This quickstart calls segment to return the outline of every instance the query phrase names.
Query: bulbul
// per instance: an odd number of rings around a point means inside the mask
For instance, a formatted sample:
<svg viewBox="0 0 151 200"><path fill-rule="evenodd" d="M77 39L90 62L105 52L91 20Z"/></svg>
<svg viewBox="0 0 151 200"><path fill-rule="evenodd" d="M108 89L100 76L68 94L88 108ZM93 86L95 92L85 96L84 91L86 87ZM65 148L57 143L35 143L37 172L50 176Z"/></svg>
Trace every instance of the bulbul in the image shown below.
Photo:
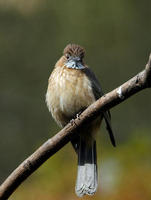
<svg viewBox="0 0 151 200"><path fill-rule="evenodd" d="M84 62L84 56L85 52L84 48L78 45L74 44L68 44L65 48L61 57L57 62L52 73L51 74L48 83L48 87L46 95L46 101L48 108L52 115L52 116L60 127L64 127L68 123L74 118L75 118L77 114L81 112L103 95L103 93L100 84L95 75L90 69ZM81 128L78 133L76 137L71 140L71 142L78 156L78 168L76 185L75 190L77 195L80 197L86 194L88 195L92 195L96 192L98 184L97 171L97 165L96 142L96 134L101 124L102 119L105 118L106 126L112 143L115 147L115 142L111 125L111 118L110 113L111 112L107 111L102 113L99 117L90 123Z"/></svg>

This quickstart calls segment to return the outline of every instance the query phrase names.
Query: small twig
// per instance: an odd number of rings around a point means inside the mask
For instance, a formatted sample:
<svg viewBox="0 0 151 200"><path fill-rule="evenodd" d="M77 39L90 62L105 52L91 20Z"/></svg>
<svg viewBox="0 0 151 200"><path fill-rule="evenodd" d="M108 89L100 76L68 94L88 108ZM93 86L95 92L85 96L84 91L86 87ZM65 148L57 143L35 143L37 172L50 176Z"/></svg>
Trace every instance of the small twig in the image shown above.
<svg viewBox="0 0 151 200"><path fill-rule="evenodd" d="M108 110L117 105L136 93L146 88L151 87L151 54L149 60L144 71L141 72L137 75L119 87L110 92L102 97L94 103L88 107L85 111L81 113L80 118L79 117L74 120L75 123L70 123L54 136L46 142L30 156L14 170L10 176L4 181L0 187L0 200L6 200L24 180L28 177L39 167L50 157L54 154L70 141L72 137L76 134L81 127L93 120L98 116L99 116L101 112Z"/></svg>

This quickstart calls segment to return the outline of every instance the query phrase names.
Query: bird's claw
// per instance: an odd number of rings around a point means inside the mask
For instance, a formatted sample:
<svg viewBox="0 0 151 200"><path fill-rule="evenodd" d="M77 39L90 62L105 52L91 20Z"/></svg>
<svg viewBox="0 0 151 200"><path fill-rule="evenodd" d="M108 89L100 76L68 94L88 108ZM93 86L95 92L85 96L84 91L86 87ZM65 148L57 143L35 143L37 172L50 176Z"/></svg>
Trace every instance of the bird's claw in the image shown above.
<svg viewBox="0 0 151 200"><path fill-rule="evenodd" d="M80 114L82 113L77 113L76 116L77 119L80 120Z"/></svg>
<svg viewBox="0 0 151 200"><path fill-rule="evenodd" d="M71 119L70 122L72 126L75 125L76 125L75 120L73 119Z"/></svg>

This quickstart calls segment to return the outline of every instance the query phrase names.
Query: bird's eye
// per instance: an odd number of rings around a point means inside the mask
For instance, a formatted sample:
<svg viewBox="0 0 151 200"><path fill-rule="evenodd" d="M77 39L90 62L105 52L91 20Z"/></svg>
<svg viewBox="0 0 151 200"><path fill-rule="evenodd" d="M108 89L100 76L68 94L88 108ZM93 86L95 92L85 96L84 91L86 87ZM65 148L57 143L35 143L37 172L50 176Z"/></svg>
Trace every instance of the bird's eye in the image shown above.
<svg viewBox="0 0 151 200"><path fill-rule="evenodd" d="M69 59L70 57L70 55L68 54L66 54L66 58Z"/></svg>

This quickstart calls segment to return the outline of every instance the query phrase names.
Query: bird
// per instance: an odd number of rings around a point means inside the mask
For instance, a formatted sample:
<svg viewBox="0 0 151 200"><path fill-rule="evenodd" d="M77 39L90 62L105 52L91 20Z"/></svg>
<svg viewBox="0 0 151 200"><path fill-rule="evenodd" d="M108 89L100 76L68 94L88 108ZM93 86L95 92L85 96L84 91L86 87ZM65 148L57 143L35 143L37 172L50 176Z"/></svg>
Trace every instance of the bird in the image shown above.
<svg viewBox="0 0 151 200"><path fill-rule="evenodd" d="M75 44L68 44L65 48L61 57L57 62L49 78L48 82L48 86L46 94L46 103L49 110L52 116L58 125L62 128L65 126L80 113L86 109L90 105L102 96L104 95L100 84L94 73L92 71L84 62L85 50L82 46ZM78 159L78 166L76 184L75 188L75 192L78 197L82 197L84 195L93 195L97 191L98 183L97 161L96 142L96 135L101 125L102 120L104 119L106 123L106 127L108 131L112 145L116 146L112 128L111 123L111 116L110 111L106 111L101 113L99 117L83 127L79 130L75 137L71 139L72 145L77 155Z"/></svg>

